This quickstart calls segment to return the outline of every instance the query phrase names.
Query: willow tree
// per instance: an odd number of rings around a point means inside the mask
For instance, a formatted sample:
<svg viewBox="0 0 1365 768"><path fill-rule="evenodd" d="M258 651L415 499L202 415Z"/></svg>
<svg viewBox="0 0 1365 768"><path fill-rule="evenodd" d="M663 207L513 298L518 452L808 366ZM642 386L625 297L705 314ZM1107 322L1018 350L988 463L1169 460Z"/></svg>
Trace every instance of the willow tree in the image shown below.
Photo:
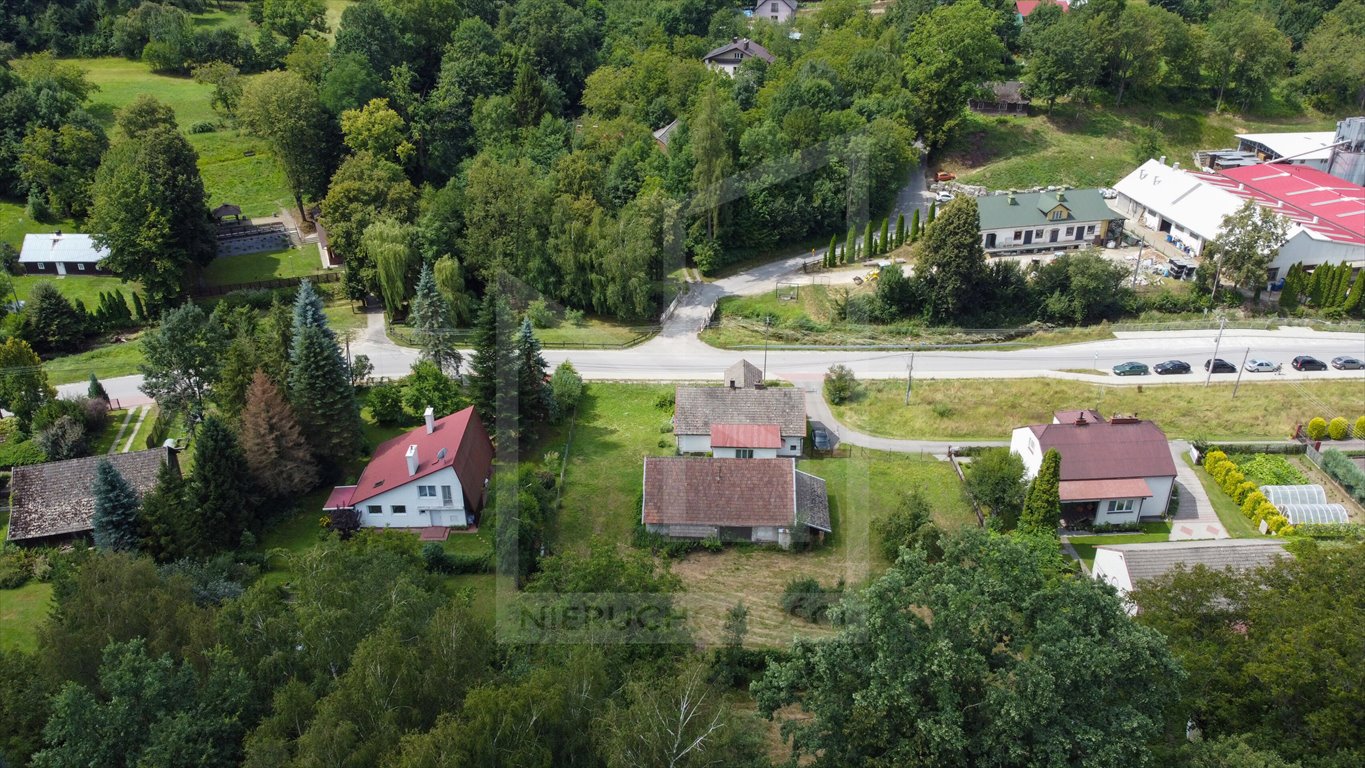
<svg viewBox="0 0 1365 768"><path fill-rule="evenodd" d="M382 219L366 228L362 237L363 247L375 265L382 297L389 315L397 315L405 311L410 273L418 263L412 227L391 219Z"/></svg>

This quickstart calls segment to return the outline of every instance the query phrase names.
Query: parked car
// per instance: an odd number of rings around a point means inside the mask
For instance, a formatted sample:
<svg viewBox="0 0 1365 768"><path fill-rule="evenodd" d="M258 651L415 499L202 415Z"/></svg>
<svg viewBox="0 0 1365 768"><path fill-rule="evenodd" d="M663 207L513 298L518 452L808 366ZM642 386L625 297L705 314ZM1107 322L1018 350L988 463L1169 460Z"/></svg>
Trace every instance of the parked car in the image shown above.
<svg viewBox="0 0 1365 768"><path fill-rule="evenodd" d="M1206 360L1204 364L1204 368L1207 372L1212 368L1212 373L1237 373L1236 367L1229 362L1220 358L1210 360Z"/></svg>
<svg viewBox="0 0 1365 768"><path fill-rule="evenodd" d="M815 449L822 451L827 451L831 450L832 446L828 432L822 428L813 428L813 438Z"/></svg>
<svg viewBox="0 0 1365 768"><path fill-rule="evenodd" d="M1357 370L1365 368L1365 362L1353 357L1347 356L1340 356L1332 359L1331 363L1332 367L1341 370Z"/></svg>
<svg viewBox="0 0 1365 768"><path fill-rule="evenodd" d="M1276 372L1280 370L1280 365L1271 361L1260 359L1249 359L1245 365L1246 372Z"/></svg>
<svg viewBox="0 0 1365 768"><path fill-rule="evenodd" d="M1311 356L1295 356L1291 362L1291 366L1295 369L1301 371L1323 371L1327 370L1327 364Z"/></svg>
<svg viewBox="0 0 1365 768"><path fill-rule="evenodd" d="M1150 372L1147 365L1143 363L1134 361L1130 361L1118 364L1113 367L1113 373L1118 376L1135 375L1146 375Z"/></svg>
<svg viewBox="0 0 1365 768"><path fill-rule="evenodd" d="M951 202L954 198L953 194L945 191L943 192L939 192L935 197L936 202L943 203Z"/></svg>
<svg viewBox="0 0 1365 768"><path fill-rule="evenodd" d="M955 180L956 177L953 173L945 171L940 171L936 173L936 180L940 182Z"/></svg>
<svg viewBox="0 0 1365 768"><path fill-rule="evenodd" d="M1187 374L1191 372L1191 368L1189 364L1183 361L1177 360L1170 360L1156 364L1153 369L1158 375Z"/></svg>

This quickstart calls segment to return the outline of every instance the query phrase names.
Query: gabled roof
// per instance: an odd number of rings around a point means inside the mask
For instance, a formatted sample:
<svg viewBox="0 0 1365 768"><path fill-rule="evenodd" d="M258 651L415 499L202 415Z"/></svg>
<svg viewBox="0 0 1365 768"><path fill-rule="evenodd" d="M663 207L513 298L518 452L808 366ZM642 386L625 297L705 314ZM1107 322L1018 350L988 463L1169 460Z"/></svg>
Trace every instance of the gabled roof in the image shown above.
<svg viewBox="0 0 1365 768"><path fill-rule="evenodd" d="M652 132L653 137L662 147L667 148L671 139L672 134L680 124L679 119L675 118L666 125Z"/></svg>
<svg viewBox="0 0 1365 768"><path fill-rule="evenodd" d="M795 460L790 458L747 459L669 457L645 457L642 519L645 524L741 526L795 526L799 523L829 531L828 503L824 480L795 470Z"/></svg>
<svg viewBox="0 0 1365 768"><path fill-rule="evenodd" d="M1202 565L1213 570L1225 569L1246 570L1271 564L1277 559L1287 555L1283 542L1263 539L1220 539L1216 540L1165 542L1119 545L1102 545L1096 549L1118 552L1133 584L1159 577L1180 566L1191 568Z"/></svg>
<svg viewBox="0 0 1365 768"><path fill-rule="evenodd" d="M749 388L759 387L764 383L762 371L746 360L742 359L726 369L723 381L726 386Z"/></svg>
<svg viewBox="0 0 1365 768"><path fill-rule="evenodd" d="M1321 131L1319 132L1289 132L1236 134L1237 138L1247 143L1261 145L1279 158L1289 157L1294 161L1328 160L1331 154L1331 146L1335 141L1336 135L1335 131Z"/></svg>
<svg viewBox="0 0 1365 768"><path fill-rule="evenodd" d="M1073 502L1115 499L1129 499L1150 498L1152 494L1145 480L1135 477L1128 478L1085 480L1064 480L1059 483L1059 493L1060 501L1069 503Z"/></svg>
<svg viewBox="0 0 1365 768"><path fill-rule="evenodd" d="M1234 197L1240 206L1242 201L1249 199L1284 216L1315 239L1365 246L1365 187L1358 186L1311 167L1281 163L1272 163L1224 169L1214 174L1191 174Z"/></svg>
<svg viewBox="0 0 1365 768"><path fill-rule="evenodd" d="M100 455L14 468L11 481L12 503L8 540L14 541L80 533L92 530L94 507L93 487L99 462L107 459L141 496L155 487L162 463L173 460L173 449L161 447L140 451Z"/></svg>
<svg viewBox="0 0 1365 768"><path fill-rule="evenodd" d="M1113 186L1116 191L1146 208L1156 211L1206 240L1212 240L1218 236L1223 218L1235 212L1242 205L1237 196L1208 182L1203 174L1196 174L1169 166L1155 159L1149 159Z"/></svg>
<svg viewBox="0 0 1365 768"><path fill-rule="evenodd" d="M95 263L110 255L107 249L98 247L90 234L66 234L58 233L31 233L25 235L20 256L19 263L50 262L78 262Z"/></svg>
<svg viewBox="0 0 1365 768"><path fill-rule="evenodd" d="M1133 419L1117 419L1107 422L1079 424L1071 423L1028 426L1037 438L1042 452L1055 448L1061 455L1061 481L1159 477L1173 477L1176 473L1173 457L1165 435L1153 422Z"/></svg>
<svg viewBox="0 0 1365 768"><path fill-rule="evenodd" d="M1020 16L1026 18L1032 14L1038 7L1043 4L1043 0L1016 0L1016 9ZM1069 10L1069 0L1053 0L1065 13Z"/></svg>
<svg viewBox="0 0 1365 768"><path fill-rule="evenodd" d="M480 509L486 491L485 482L491 475L493 446L474 408L470 407L434 421L432 433L428 434L425 425L383 443L375 449L373 457L362 472L350 499L349 506L354 506L387 491L418 480L438 470L449 467L453 468L460 480L468 509ZM416 472L409 475L406 454L410 446L416 446L419 463Z"/></svg>
<svg viewBox="0 0 1365 768"><path fill-rule="evenodd" d="M977 198L980 229L985 230L1030 226L1037 226L1106 221L1122 217L1108 207L1098 189L1073 189L1060 191L1012 194L990 195ZM1070 212L1069 217L1056 221L1050 220L1046 214L1060 204Z"/></svg>
<svg viewBox="0 0 1365 768"><path fill-rule="evenodd" d="M806 430L805 400L802 391L792 388L746 389L723 387L691 387L681 386L676 389L675 400L674 432L681 435L710 435L712 424L777 425L783 437L804 437Z"/></svg>
<svg viewBox="0 0 1365 768"><path fill-rule="evenodd" d="M756 425L712 424L710 432L711 448L782 448L782 439L777 425Z"/></svg>
<svg viewBox="0 0 1365 768"><path fill-rule="evenodd" d="M747 38L735 38L730 42L711 50L703 57L703 61L707 62L730 54L734 54L733 58L742 58L757 57L771 64L775 60L775 56L768 51L764 46Z"/></svg>

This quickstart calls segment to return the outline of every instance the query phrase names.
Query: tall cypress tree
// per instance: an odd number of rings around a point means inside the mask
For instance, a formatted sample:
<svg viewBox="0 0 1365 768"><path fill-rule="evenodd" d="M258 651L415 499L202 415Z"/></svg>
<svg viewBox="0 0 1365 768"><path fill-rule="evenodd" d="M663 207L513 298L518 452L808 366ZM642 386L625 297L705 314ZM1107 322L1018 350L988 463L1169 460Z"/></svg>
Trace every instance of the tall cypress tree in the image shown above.
<svg viewBox="0 0 1365 768"><path fill-rule="evenodd" d="M1298 307L1302 269L1299 263L1292 265L1286 274L1283 288L1279 300L1279 308L1285 311L1292 311Z"/></svg>
<svg viewBox="0 0 1365 768"><path fill-rule="evenodd" d="M927 221L925 225L933 223L936 217L936 201L931 203L928 212Z"/></svg>
<svg viewBox="0 0 1365 768"><path fill-rule="evenodd" d="M1023 510L1019 519L1019 529L1029 532L1054 535L1060 522L1060 498L1059 493L1061 456L1056 449L1049 449L1044 456L1039 472L1029 489Z"/></svg>
<svg viewBox="0 0 1365 768"><path fill-rule="evenodd" d="M889 237L890 233L889 228L889 218L884 218L882 223L879 244L879 252L883 254L888 253L891 249Z"/></svg>
<svg viewBox="0 0 1365 768"><path fill-rule="evenodd" d="M829 246L824 259L824 264L826 268L831 268L837 265L837 235L832 235Z"/></svg>
<svg viewBox="0 0 1365 768"><path fill-rule="evenodd" d="M909 236L911 243L917 242L921 234L920 219L920 213L917 208L912 214Z"/></svg>
<svg viewBox="0 0 1365 768"><path fill-rule="evenodd" d="M256 482L266 494L276 497L285 497L310 491L317 482L317 467L296 415L276 385L263 371L256 370L245 396L245 405L241 414L240 440L244 456Z"/></svg>
<svg viewBox="0 0 1365 768"><path fill-rule="evenodd" d="M843 257L841 262L847 262L856 259L856 228L850 227L846 237L843 253Z"/></svg>
<svg viewBox="0 0 1365 768"><path fill-rule="evenodd" d="M224 421L216 415L210 414L203 421L194 448L194 472L190 482L189 495L190 507L198 518L195 527L195 553L202 555L235 547L240 543L242 532L257 528L257 505L251 472L236 437Z"/></svg>
<svg viewBox="0 0 1365 768"><path fill-rule="evenodd" d="M302 281L295 301L291 329L288 383L289 396L319 465L334 470L344 465L359 451L361 440L360 415L346 363L323 313L321 299L308 281Z"/></svg>
<svg viewBox="0 0 1365 768"><path fill-rule="evenodd" d="M93 400L96 399L102 400L106 403L109 403L110 399L104 387L93 371L90 375L87 391L87 397Z"/></svg>
<svg viewBox="0 0 1365 768"><path fill-rule="evenodd" d="M873 240L873 225L870 219L865 223L862 241L862 254L864 259L871 258L877 254Z"/></svg>
<svg viewBox="0 0 1365 768"><path fill-rule="evenodd" d="M458 375L463 358L455 343L454 333L455 327L454 314L449 302L438 288L431 265L426 262L422 267L411 307L412 322L422 349L422 359L430 361L444 372L453 375Z"/></svg>
<svg viewBox="0 0 1365 768"><path fill-rule="evenodd" d="M904 245L906 240L905 217L903 213L899 213L897 219L894 244L898 248Z"/></svg>
<svg viewBox="0 0 1365 768"><path fill-rule="evenodd" d="M139 546L139 501L136 491L106 458L98 463L93 490L94 503L93 532L95 545L99 550L120 551L135 551Z"/></svg>

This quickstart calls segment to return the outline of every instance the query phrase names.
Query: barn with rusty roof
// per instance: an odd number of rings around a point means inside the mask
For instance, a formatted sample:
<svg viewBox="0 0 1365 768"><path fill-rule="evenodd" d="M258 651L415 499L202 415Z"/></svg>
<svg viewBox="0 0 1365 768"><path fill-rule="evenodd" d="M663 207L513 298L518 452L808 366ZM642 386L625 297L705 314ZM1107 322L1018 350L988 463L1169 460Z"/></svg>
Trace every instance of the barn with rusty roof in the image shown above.
<svg viewBox="0 0 1365 768"><path fill-rule="evenodd" d="M797 469L794 458L749 459L673 457L647 457L644 462L643 481L642 523L650 532L677 539L703 539L713 537L726 541L775 543L785 548L831 532L830 512L825 480Z"/></svg>
<svg viewBox="0 0 1365 768"><path fill-rule="evenodd" d="M162 466L168 463L178 471L175 448L160 447L154 449L79 458L14 468L11 480L11 516L6 540L29 545L55 544L90 533L93 529L94 501L93 487L99 463L107 459L141 496L155 488Z"/></svg>

